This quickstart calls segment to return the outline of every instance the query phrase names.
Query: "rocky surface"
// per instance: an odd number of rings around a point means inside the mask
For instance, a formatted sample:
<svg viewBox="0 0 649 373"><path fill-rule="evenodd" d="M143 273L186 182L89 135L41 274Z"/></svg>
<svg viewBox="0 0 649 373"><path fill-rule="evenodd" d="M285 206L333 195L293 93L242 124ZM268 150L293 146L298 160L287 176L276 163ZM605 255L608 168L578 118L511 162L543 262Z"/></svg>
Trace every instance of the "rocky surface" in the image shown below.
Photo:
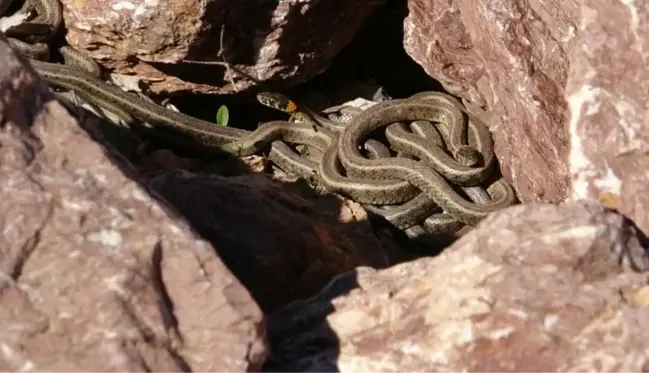
<svg viewBox="0 0 649 373"><path fill-rule="evenodd" d="M288 184L270 181L266 175L245 175L225 177L174 170L166 170L151 176L147 184L177 208L205 238L214 243L220 257L228 267L243 283L264 311L270 312L294 300L312 296L337 275L360 266L383 268L408 258L408 253L388 241L382 242L374 235L365 214L356 216L354 205L333 196L318 197L305 183Z"/></svg>
<svg viewBox="0 0 649 373"><path fill-rule="evenodd" d="M169 205L155 200L141 184L126 161L90 137L96 128L82 128L53 97L33 70L27 68L0 39L0 115L2 122L0 133L0 231L0 341L0 370L7 371L244 371L258 369L267 355L262 313L246 290L224 265L209 243L197 235Z"/></svg>
<svg viewBox="0 0 649 373"><path fill-rule="evenodd" d="M266 2L234 0L211 0L203 1L165 0L154 2L143 0L124 1L114 0L100 0L82 1L62 0L67 33L66 40L72 46L89 52L91 56L109 68L116 68L118 73L134 73L149 81L151 92L191 91L209 93L231 93L255 85L250 76L262 82L274 81L278 89L302 82L321 72L344 46L349 43L362 23L376 7L382 4L383 0L361 1L294 1ZM224 66L180 63L185 60L223 61L223 58L243 75L232 70L236 88L231 85Z"/></svg>
<svg viewBox="0 0 649 373"><path fill-rule="evenodd" d="M649 234L649 127L647 120L649 96L649 9L649 3L640 1L632 2L608 2L582 0L581 7L582 16L577 31L579 36L570 59L570 70L565 94L570 108L571 115L569 125L571 148L569 163L572 175L572 199L598 199L632 219L645 233Z"/></svg>
<svg viewBox="0 0 649 373"><path fill-rule="evenodd" d="M408 0L409 15L405 22L404 46L407 52L424 67L429 75L438 79L452 92L464 98L469 106L490 125L503 172L513 184L522 202L558 202L567 198L599 200L634 220L645 233L649 233L649 218L646 213L649 203L649 138L645 119L649 97L647 65L649 58L649 40L648 33L649 5L645 2L611 2L588 0L558 2L550 0L468 0L446 1Z"/></svg>
<svg viewBox="0 0 649 373"><path fill-rule="evenodd" d="M492 215L436 258L424 258L379 271L364 267L337 277L316 297L294 303L268 317L268 335L273 354L265 369L275 371L373 371L390 372L415 371L645 371L649 363L648 259L634 228L623 217L595 203L571 203L560 205L533 204L516 206Z"/></svg>
<svg viewBox="0 0 649 373"><path fill-rule="evenodd" d="M563 92L568 75L569 54L574 45L579 17L578 1L528 0L408 0L409 14L404 23L404 47L410 56L422 66L429 75L439 80L452 93L464 98L468 106L488 124L493 134L497 154L504 174L513 184L523 202L543 201L548 202L562 201L569 195L570 175L567 161L570 141L567 129L568 109Z"/></svg>

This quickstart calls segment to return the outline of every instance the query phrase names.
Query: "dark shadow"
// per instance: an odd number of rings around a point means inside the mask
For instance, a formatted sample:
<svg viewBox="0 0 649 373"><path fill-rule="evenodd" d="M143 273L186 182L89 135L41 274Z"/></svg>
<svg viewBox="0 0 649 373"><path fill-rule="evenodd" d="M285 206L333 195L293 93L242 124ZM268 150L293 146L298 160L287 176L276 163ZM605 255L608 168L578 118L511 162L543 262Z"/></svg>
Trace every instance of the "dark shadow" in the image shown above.
<svg viewBox="0 0 649 373"><path fill-rule="evenodd" d="M618 253L618 264L627 266L632 270L636 272L645 272L649 270L649 238L635 222L626 216L622 215L624 222L623 232L626 245L622 245L626 249ZM616 210L611 210L617 212Z"/></svg>
<svg viewBox="0 0 649 373"><path fill-rule="evenodd" d="M336 311L331 303L334 298L343 296L358 287L358 278L356 269L345 273L335 278L316 295L308 299L296 301L275 312L267 315L266 322L267 337L270 345L273 349L269 358L261 370L268 372L297 371L312 371L335 372L339 371L335 363L339 354L340 342L334 331L329 326L326 320L327 316ZM314 358L308 352L319 351L319 359L316 367L310 360ZM299 349L295 350L298 345Z"/></svg>
<svg viewBox="0 0 649 373"><path fill-rule="evenodd" d="M373 81L386 88L388 93L396 98L406 97L418 92L428 90L444 90L440 83L425 73L424 69L408 56L403 47L403 22L408 13L406 0L388 0L384 6L377 9L365 22L354 38L334 59L326 71L303 84L289 91L290 97L299 97L304 93L315 91L327 92L337 82L345 82L350 80ZM341 97L342 100L353 100L356 96Z"/></svg>

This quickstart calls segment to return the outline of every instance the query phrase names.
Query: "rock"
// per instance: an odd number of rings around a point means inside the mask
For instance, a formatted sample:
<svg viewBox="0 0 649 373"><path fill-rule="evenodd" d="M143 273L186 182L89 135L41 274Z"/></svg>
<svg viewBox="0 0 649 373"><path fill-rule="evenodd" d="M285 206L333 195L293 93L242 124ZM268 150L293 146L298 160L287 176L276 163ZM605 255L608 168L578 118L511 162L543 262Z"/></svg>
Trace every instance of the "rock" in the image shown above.
<svg viewBox="0 0 649 373"><path fill-rule="evenodd" d="M131 166L108 146L102 146L93 139L96 129L87 123L83 129L53 97L36 73L16 56L0 36L0 83L4 98L0 103L0 115L3 119L0 135L0 173L2 180L0 191L0 267L0 339L2 343L0 370L67 371L253 371L259 369L267 354L262 313L242 284L229 272L208 242L198 236L168 204L158 201L141 185Z"/></svg>
<svg viewBox="0 0 649 373"><path fill-rule="evenodd" d="M335 56L352 38L363 22L384 0L342 2L319 0L267 2L232 0L184 1L165 0L153 3L142 0L128 2L82 1L62 0L68 43L74 47L87 51L104 65L121 73L134 73L150 81L150 88L153 93L185 91L225 94L247 89L256 83L249 76L263 82L273 81L279 90L305 81L323 71ZM217 61L224 59L243 74L233 71L236 87L232 86L225 67L217 65L202 65L180 62L184 60ZM133 66L134 58L139 61Z"/></svg>
<svg viewBox="0 0 649 373"><path fill-rule="evenodd" d="M317 293L335 276L360 266L383 268L408 258L408 253L389 242L382 242L374 235L366 216L349 216L350 208L334 196L318 197L305 183L292 185L273 181L263 174L248 174L226 177L170 169L153 175L147 185L158 192L179 210L204 237L214 243L220 257L251 293L265 312L270 312L292 301L309 297Z"/></svg>
<svg viewBox="0 0 649 373"><path fill-rule="evenodd" d="M471 110L488 124L493 134L496 152L504 175L513 185L522 202L560 202L569 195L570 179L568 164L569 138L566 126L569 115L563 92L568 73L568 56L575 42L576 28L579 12L577 1L519 0L458 0L452 1L408 0L409 14L404 23L404 47L407 53L424 68L429 75L437 79L452 93L463 98Z"/></svg>
<svg viewBox="0 0 649 373"><path fill-rule="evenodd" d="M645 68L649 59L649 39L645 20L649 12L649 4L643 2L617 3L589 0L558 2L545 0L449 1L408 0L410 13L405 23L404 49L432 76L441 80L451 92L460 96L490 125L503 173L512 182L521 201L558 202L567 199L596 199L630 217L645 234L649 234L649 218L645 212L649 206L649 138L645 117L647 113L646 103L649 99L649 74Z"/></svg>
<svg viewBox="0 0 649 373"><path fill-rule="evenodd" d="M598 199L632 219L645 234L649 234L649 172L649 125L647 121L649 96L649 72L646 67L649 63L649 6L648 2L611 2L583 0L579 3L582 16L578 26L575 48L570 56L570 68L565 96L569 104L571 115L569 125L571 148L569 163L572 176L572 199Z"/></svg>
<svg viewBox="0 0 649 373"><path fill-rule="evenodd" d="M573 371L640 371L648 366L649 329L647 256L635 229L621 216L596 203L571 203L559 205L539 204L518 205L492 215L436 258L424 258L379 271L364 267L341 275L311 299L295 302L268 317L268 335L273 355L264 370L281 371Z"/></svg>

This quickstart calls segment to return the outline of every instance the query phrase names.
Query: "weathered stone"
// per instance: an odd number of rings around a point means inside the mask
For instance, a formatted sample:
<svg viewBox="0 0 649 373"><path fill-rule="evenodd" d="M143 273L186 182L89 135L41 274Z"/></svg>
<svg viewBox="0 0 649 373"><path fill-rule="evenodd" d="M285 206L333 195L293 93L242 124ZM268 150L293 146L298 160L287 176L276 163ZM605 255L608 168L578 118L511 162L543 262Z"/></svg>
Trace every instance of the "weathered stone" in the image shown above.
<svg viewBox="0 0 649 373"><path fill-rule="evenodd" d="M235 68L262 82L273 81L278 89L302 82L316 75L326 68L333 58L352 38L362 23L383 0L359 1L296 1L264 2L245 0L212 0L202 1L166 0L155 2L136 0L127 2L116 0L73 1L62 0L68 43L74 47L86 50L108 68L116 68L119 73L134 73L149 81L152 92L192 91L210 93L229 93L245 89L255 84L251 79L232 71L237 87L231 86L225 67L180 63L185 60L227 61ZM219 45L223 30L223 46ZM140 61L133 66L134 58Z"/></svg>
<svg viewBox="0 0 649 373"><path fill-rule="evenodd" d="M648 17L649 5L645 2L612 2L592 0L574 0L563 2L544 0L525 1L519 0L464 0L452 1L408 0L410 14L405 23L405 48L432 76L441 80L450 91L467 99L469 107L485 107L488 112L476 111L490 125L503 172L512 182L523 202L536 201L556 202L565 199L596 199L630 217L645 233L649 233L649 218L646 211L649 206L649 129L645 119L649 97L649 73L645 70L649 59Z"/></svg>
<svg viewBox="0 0 649 373"><path fill-rule="evenodd" d="M131 166L121 158L93 140L85 129L92 132L88 123L83 130L54 98L33 70L25 67L0 36L0 115L2 122L0 129L0 232L0 338L1 342L0 371L246 371L259 369L266 356L262 314L249 294L223 264L210 244L197 236L168 205L157 201L139 184Z"/></svg>
<svg viewBox="0 0 649 373"><path fill-rule="evenodd" d="M649 316L647 296L648 262L635 230L627 220L597 204L572 203L557 206L537 204L515 206L492 215L437 257L421 259L380 271L364 268L341 275L314 298L294 303L268 317L268 334L273 356L265 368L277 371L382 371L640 371L649 364Z"/></svg>
<svg viewBox="0 0 649 373"><path fill-rule="evenodd" d="M379 241L373 234L369 222L350 216L345 220L341 219L349 208L334 196L318 197L306 184L290 186L285 183L274 182L263 174L248 174L226 177L172 170L162 172L152 177L148 185L176 207L202 235L215 244L220 257L251 293L264 311L269 312L292 301L312 296L337 275L360 266L383 268L405 259L408 254L393 245Z"/></svg>
<svg viewBox="0 0 649 373"><path fill-rule="evenodd" d="M572 176L572 198L579 199L583 198L598 199L632 219L645 233L649 234L649 126L647 119L649 115L649 70L649 3L643 1L627 2L613 2L589 0L582 0L580 9L582 14L571 59L566 94L571 113L569 125L571 143L570 164Z"/></svg>
<svg viewBox="0 0 649 373"><path fill-rule="evenodd" d="M573 44L579 12L577 1L528 0L408 0L409 14L404 25L404 47L410 56L422 66L429 75L439 80L452 93L464 98L469 108L489 125L494 137L496 152L504 174L512 183L523 202L541 201L558 202L567 197L569 188L567 119L568 112L563 93L568 71L568 56Z"/></svg>

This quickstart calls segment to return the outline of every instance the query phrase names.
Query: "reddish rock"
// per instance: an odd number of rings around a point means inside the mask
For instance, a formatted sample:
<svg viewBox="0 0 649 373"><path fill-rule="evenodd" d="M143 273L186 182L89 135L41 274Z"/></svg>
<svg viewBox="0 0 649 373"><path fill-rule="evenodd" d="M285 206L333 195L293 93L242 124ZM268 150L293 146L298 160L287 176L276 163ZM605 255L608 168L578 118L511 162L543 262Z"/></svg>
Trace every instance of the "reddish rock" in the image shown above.
<svg viewBox="0 0 649 373"><path fill-rule="evenodd" d="M439 80L450 92L463 98L471 110L488 124L493 134L497 155L506 178L511 181L522 201L559 202L567 197L570 185L569 169L567 164L569 139L566 127L568 112L563 92L568 72L568 56L574 42L579 11L577 1L522 0L408 0L409 14L404 24L404 47L409 55L423 67L429 75Z"/></svg>
<svg viewBox="0 0 649 373"><path fill-rule="evenodd" d="M273 354L265 369L275 371L372 371L391 372L414 371L642 371L649 363L648 258L635 229L623 217L596 204L571 203L557 206L539 204L521 205L493 214L436 258L424 258L379 271L365 267L339 276L320 293L308 300L296 302L268 317L268 334Z"/></svg>
<svg viewBox="0 0 649 373"><path fill-rule="evenodd" d="M425 68L429 75L441 80L450 91L464 98L470 107L490 125L504 175L511 180L522 202L540 201L557 202L566 199L596 199L630 217L645 233L649 233L649 218L645 211L649 208L649 131L645 120L649 98L649 73L645 70L649 59L649 5L645 2L611 2L588 0L560 2L545 0L444 1L408 0L410 13L405 23L405 47L409 54Z"/></svg>
<svg viewBox="0 0 649 373"><path fill-rule="evenodd" d="M578 25L578 37L571 55L570 70L565 94L571 113L569 124L571 151L569 160L572 176L572 199L598 199L632 219L645 233L649 234L649 127L647 120L649 96L649 9L649 3L641 1L631 2L613 2L581 0L582 17Z"/></svg>
<svg viewBox="0 0 649 373"><path fill-rule="evenodd" d="M212 0L204 1L164 0L152 3L144 0L123 1L115 0L72 1L62 0L68 44L87 51L104 65L121 73L134 73L149 81L151 90L156 93L163 92L189 91L224 94L244 90L255 84L250 75L261 82L274 81L278 89L303 82L324 70L335 56L351 39L371 12L385 1L296 1L264 2L244 0ZM232 70L236 88L231 85L226 69L222 66L180 63L184 60L222 61L222 57L243 75ZM223 46L219 45L223 29Z"/></svg>
<svg viewBox="0 0 649 373"><path fill-rule="evenodd" d="M202 239L165 204L155 200L139 182L131 167L109 147L96 143L90 136L97 128L88 120L82 128L54 98L36 74L15 56L4 40L0 40L0 90L4 93L1 101L0 154L0 232L0 339L2 343L0 371L245 371L259 369L267 354L262 313L249 294L223 264L210 244Z"/></svg>

